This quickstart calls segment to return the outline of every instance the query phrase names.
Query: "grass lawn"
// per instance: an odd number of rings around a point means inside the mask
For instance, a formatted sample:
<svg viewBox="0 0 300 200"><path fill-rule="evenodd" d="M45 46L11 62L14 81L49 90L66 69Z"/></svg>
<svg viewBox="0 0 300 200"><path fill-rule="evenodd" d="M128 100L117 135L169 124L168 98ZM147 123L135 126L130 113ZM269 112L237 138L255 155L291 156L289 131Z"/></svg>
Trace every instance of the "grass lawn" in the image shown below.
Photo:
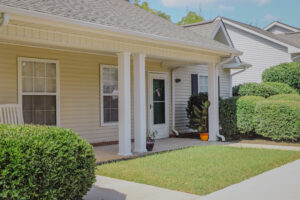
<svg viewBox="0 0 300 200"><path fill-rule="evenodd" d="M300 152L274 150L217 146L200 146L147 156L131 160L101 165L97 170L97 174L130 181L186 192L200 195L204 195L221 189L227 186L237 183L254 176L300 158Z"/></svg>

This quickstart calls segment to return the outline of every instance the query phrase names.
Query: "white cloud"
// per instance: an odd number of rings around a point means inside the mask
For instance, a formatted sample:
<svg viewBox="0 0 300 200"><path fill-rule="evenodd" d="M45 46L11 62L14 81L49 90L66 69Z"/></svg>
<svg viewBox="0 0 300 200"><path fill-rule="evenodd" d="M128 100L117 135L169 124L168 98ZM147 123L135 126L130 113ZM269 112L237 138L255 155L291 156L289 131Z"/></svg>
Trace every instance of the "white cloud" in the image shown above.
<svg viewBox="0 0 300 200"><path fill-rule="evenodd" d="M236 9L234 7L230 6L223 5L219 5L218 8L219 10L226 11L233 11Z"/></svg>
<svg viewBox="0 0 300 200"><path fill-rule="evenodd" d="M281 19L281 17L270 14L269 14L265 15L265 16L262 20L265 22L277 21Z"/></svg>
<svg viewBox="0 0 300 200"><path fill-rule="evenodd" d="M262 6L271 2L271 0L255 0L258 5L261 6Z"/></svg>
<svg viewBox="0 0 300 200"><path fill-rule="evenodd" d="M229 3L246 2L251 2L257 4L258 6L262 6L271 2L273 0L160 0L164 6L171 7L183 7L194 6L210 4L219 3Z"/></svg>

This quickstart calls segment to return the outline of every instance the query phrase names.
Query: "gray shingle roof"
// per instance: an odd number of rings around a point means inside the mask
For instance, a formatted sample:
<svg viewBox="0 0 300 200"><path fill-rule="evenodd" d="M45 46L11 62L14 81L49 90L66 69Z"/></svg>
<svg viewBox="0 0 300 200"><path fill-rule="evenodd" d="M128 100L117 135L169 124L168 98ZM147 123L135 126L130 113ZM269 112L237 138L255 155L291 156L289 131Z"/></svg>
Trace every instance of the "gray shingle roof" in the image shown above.
<svg viewBox="0 0 300 200"><path fill-rule="evenodd" d="M0 5L21 9L29 11L34 11L47 14L68 18L112 27L142 33L188 42L192 42L197 46L201 48L213 50L218 50L224 52L239 53L241 52L215 41L202 37L195 33L155 15L127 2L123 0L0 0Z"/></svg>
<svg viewBox="0 0 300 200"><path fill-rule="evenodd" d="M239 25L246 28L261 34L263 35L274 39L287 44L295 47L300 48L300 43L299 43L296 41L289 39L285 37L280 36L264 30L260 28L250 25L243 23L230 19L222 17L222 19L224 19L231 22Z"/></svg>
<svg viewBox="0 0 300 200"><path fill-rule="evenodd" d="M185 27L187 29L192 30L203 36L208 37L206 38L211 38L218 25L220 21L221 20L214 20L204 21L202 22L194 23L182 26Z"/></svg>
<svg viewBox="0 0 300 200"><path fill-rule="evenodd" d="M298 44L299 48L300 46L300 31L299 32L287 33L283 34L279 34L276 36L283 38L281 39L287 40L294 44Z"/></svg>

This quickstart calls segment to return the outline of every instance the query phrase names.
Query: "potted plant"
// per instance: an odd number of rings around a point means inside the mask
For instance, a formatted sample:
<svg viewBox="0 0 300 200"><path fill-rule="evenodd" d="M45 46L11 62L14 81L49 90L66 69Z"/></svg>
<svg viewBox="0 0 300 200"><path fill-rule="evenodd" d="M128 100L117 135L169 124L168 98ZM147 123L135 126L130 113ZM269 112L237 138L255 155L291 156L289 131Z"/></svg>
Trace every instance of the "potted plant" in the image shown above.
<svg viewBox="0 0 300 200"><path fill-rule="evenodd" d="M152 151L155 143L155 138L158 133L155 129L155 131L148 130L148 132L146 140L146 145L147 151Z"/></svg>
<svg viewBox="0 0 300 200"><path fill-rule="evenodd" d="M208 141L209 135L207 126L208 120L208 109L210 105L210 103L209 101L205 101L203 105L202 105L200 110L197 106L193 106L193 110L194 114L195 117L191 120L197 124L197 130L200 136L200 139L203 141Z"/></svg>

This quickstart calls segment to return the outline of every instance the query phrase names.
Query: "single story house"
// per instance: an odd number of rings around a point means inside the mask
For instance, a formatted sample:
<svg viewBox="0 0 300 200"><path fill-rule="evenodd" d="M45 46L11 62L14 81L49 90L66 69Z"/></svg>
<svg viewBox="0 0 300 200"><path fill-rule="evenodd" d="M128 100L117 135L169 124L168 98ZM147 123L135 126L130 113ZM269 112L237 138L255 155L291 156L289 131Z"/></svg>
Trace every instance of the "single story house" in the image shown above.
<svg viewBox="0 0 300 200"><path fill-rule="evenodd" d="M260 28L223 17L217 17L216 19L209 21L192 24L186 28L190 27L200 33L203 26L213 26L214 23L221 20L224 24L225 28L234 47L242 51L244 55L240 56L242 62L251 64L251 67L246 69L231 69L232 81L232 86L248 82L262 82L261 77L264 70L270 67L286 62L300 62L300 29L279 22L275 22L269 25L264 29Z"/></svg>
<svg viewBox="0 0 300 200"><path fill-rule="evenodd" d="M119 141L119 155L131 155L131 140L134 139L134 152L145 152L146 130L157 130L159 138L168 137L174 128L174 82L173 71L180 67L207 65L207 73L208 95L211 102L209 110L209 118L210 140L215 141L219 135L218 106L218 69L243 54L232 47L202 36L154 15L123 0L89 0L85 1L73 0L66 1L46 0L0 0L0 104L19 104L22 108L25 123L52 125L72 129L80 134L84 138L91 143Z"/></svg>

